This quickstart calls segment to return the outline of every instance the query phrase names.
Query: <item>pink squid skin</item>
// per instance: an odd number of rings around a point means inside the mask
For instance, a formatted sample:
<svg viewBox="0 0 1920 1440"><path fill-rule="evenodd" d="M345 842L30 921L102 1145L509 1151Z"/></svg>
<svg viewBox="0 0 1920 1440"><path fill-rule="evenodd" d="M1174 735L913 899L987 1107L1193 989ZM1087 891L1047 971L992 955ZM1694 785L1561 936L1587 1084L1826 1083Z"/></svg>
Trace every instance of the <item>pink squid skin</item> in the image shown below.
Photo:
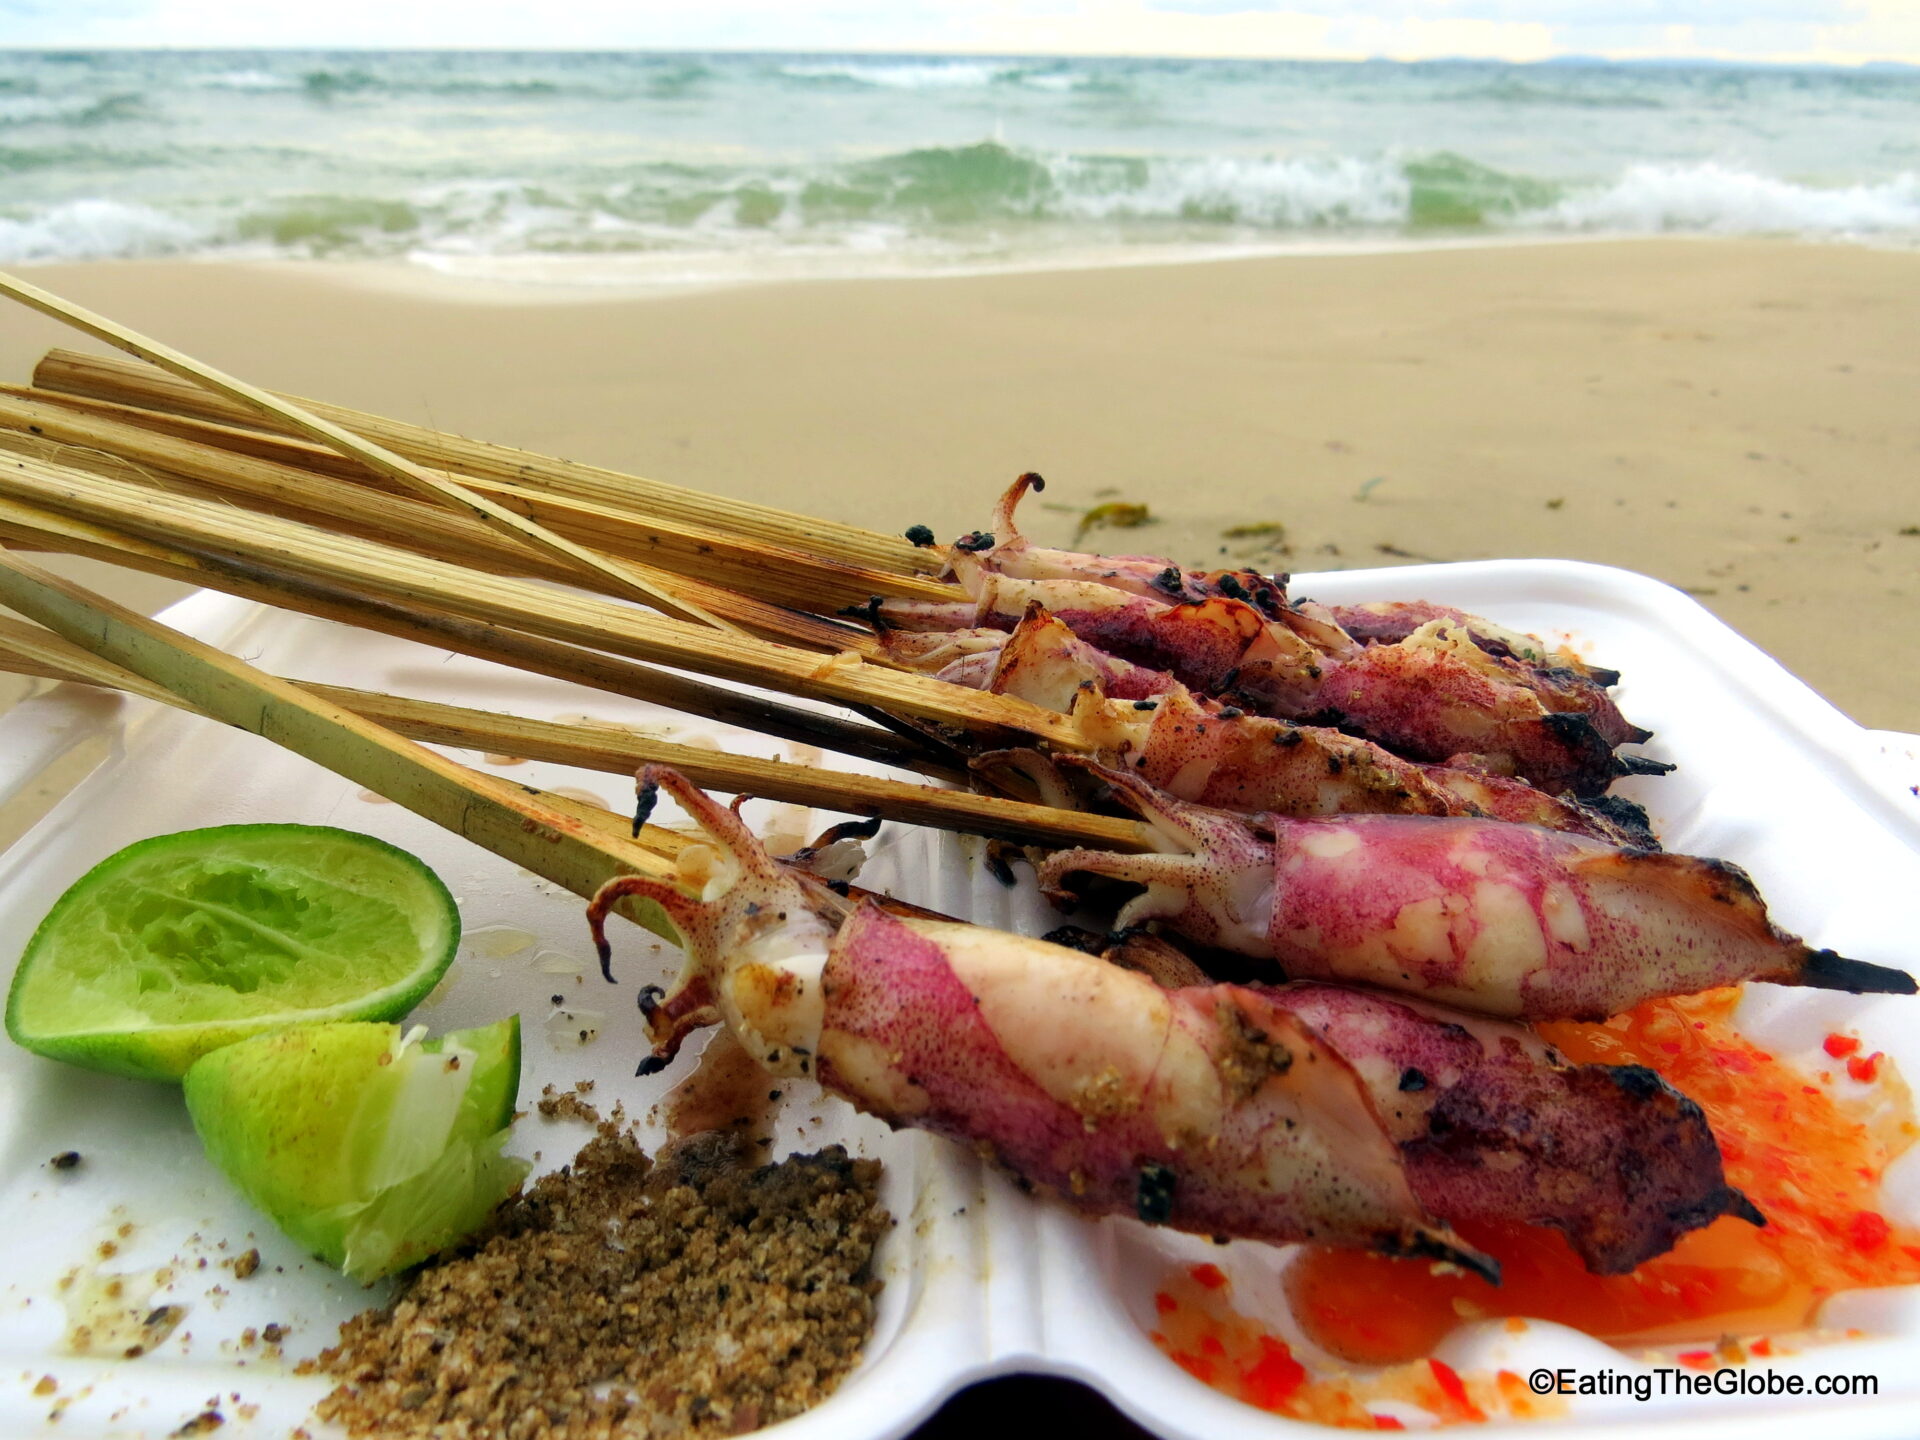
<svg viewBox="0 0 1920 1440"><path fill-rule="evenodd" d="M1040 477L1024 474L1000 500L993 529L962 538L949 552L952 571L972 603L881 600L848 611L880 629L1013 629L1038 604L1081 639L1123 662L1166 672L1194 690L1276 718L1341 725L1415 761L1447 764L1460 756L1519 777L1547 791L1589 798L1603 794L1617 774L1664 771L1654 762L1615 759L1616 746L1648 740L1651 733L1628 722L1592 671L1580 666L1545 666L1515 658L1517 644L1530 657L1545 652L1539 643L1447 607L1418 602L1379 609L1347 607L1358 623L1396 639L1363 645L1341 627L1332 609L1288 599L1284 578L1244 571L1190 572L1149 556L1104 557L1035 547L1016 529L1014 507ZM1455 628L1472 660L1407 626L1417 616ZM942 678L975 685L986 666L975 659Z"/></svg>
<svg viewBox="0 0 1920 1440"><path fill-rule="evenodd" d="M1547 826L1617 843L1657 848L1641 810L1617 800L1604 812L1536 789L1519 780L1465 768L1423 764L1397 757L1377 744L1324 727L1300 726L1204 701L1166 674L1112 660L1036 604L1004 641L988 689L1076 716L1082 732L1104 763L1122 766L1179 799L1249 813L1275 813L1298 817L1352 813L1472 815ZM973 654L939 672L944 678L976 677L982 656ZM991 776L1003 755L978 756L975 768ZM1048 803L1073 803L1062 781ZM1038 778L1025 760L1021 773ZM1048 763L1034 751L1031 763Z"/></svg>
<svg viewBox="0 0 1920 1440"><path fill-rule="evenodd" d="M1314 697L1323 711L1401 755L1420 761L1446 763L1464 756L1487 756L1543 790L1586 798L1603 794L1621 769L1604 730L1584 710L1553 710L1528 675L1493 673L1446 651L1396 644L1365 647L1357 656L1327 668ZM1552 689L1556 703L1564 699L1563 689Z"/></svg>
<svg viewBox="0 0 1920 1440"><path fill-rule="evenodd" d="M1252 715L1234 715L1202 704L1183 688L1162 696L1136 752L1119 758L1139 777L1184 801L1246 813L1272 813L1298 818L1355 813L1474 816L1543 826L1618 844L1630 843L1656 848L1641 811L1621 804L1615 814L1603 813L1504 776L1402 759L1375 743L1322 727L1302 726Z"/></svg>
<svg viewBox="0 0 1920 1440"><path fill-rule="evenodd" d="M961 943L975 927L902 920L865 905L843 925L823 975L827 1000L816 1069L822 1085L892 1122L930 1131L986 1152L1028 1183L1055 1193L1082 1213L1131 1215L1192 1232L1281 1241L1321 1238L1389 1253L1437 1254L1442 1241L1405 1193L1369 1102L1346 1064L1262 992L1228 985L1169 992L1096 959L1014 936L995 937L993 951ZM1069 978L1040 981L1014 974L1042 955ZM1054 1013L1022 1020L1016 1008L1045 991Z"/></svg>
<svg viewBox="0 0 1920 1440"><path fill-rule="evenodd" d="M1427 601L1380 601L1323 607L1331 619L1361 644L1397 644L1432 620L1439 619L1468 630L1480 647L1492 655L1515 658L1536 666L1569 669L1603 687L1619 683L1619 672L1589 664L1566 648L1549 651L1535 637L1519 634L1458 608Z"/></svg>
<svg viewBox="0 0 1920 1440"><path fill-rule="evenodd" d="M1418 1206L1399 1154L1353 1069L1259 992L1229 985L1172 996L1149 980L1067 947L950 921L892 914L871 898L853 907L824 886L775 863L739 821L673 772L654 766L642 772L643 806L656 786L670 791L706 831L710 857L686 878L701 894L662 879L628 875L605 885L588 911L604 967L611 956L603 926L614 904L634 897L658 907L685 942L686 964L670 991L649 987L641 1001L656 1046L642 1073L664 1068L693 1029L721 1023L771 1075L814 1076L831 1092L890 1123L961 1139L1085 1214L1125 1214L1212 1234L1314 1241L1450 1260L1493 1278L1497 1270Z"/></svg>
<svg viewBox="0 0 1920 1440"><path fill-rule="evenodd" d="M1138 856L1075 849L1054 854L1039 868L1042 887L1055 894L1075 872L1106 875L1149 887L1119 913L1123 928L1156 919L1197 942L1273 960L1291 977L1370 984L1502 1018L1601 1020L1650 999L1754 980L1861 991L1913 993L1914 981L1903 972L1816 951L1770 924L1763 902L1744 872L1726 862L1626 849L1540 827L1447 817L1359 815L1317 820L1249 819L1178 802L1126 774L1077 761L1109 783L1161 838L1165 853Z"/></svg>
<svg viewBox="0 0 1920 1440"><path fill-rule="evenodd" d="M1740 1192L1726 1184L1718 1145L1699 1107L1641 1066L1567 1065L1534 1034L1517 1026L1438 1013L1370 992L1305 982L1273 992L1289 1011L1326 1039L1360 1073L1401 1152L1416 1192L1429 1209L1452 1220L1525 1220L1560 1229L1594 1274L1623 1274L1671 1247L1682 1235L1728 1213L1761 1225L1765 1220Z"/></svg>

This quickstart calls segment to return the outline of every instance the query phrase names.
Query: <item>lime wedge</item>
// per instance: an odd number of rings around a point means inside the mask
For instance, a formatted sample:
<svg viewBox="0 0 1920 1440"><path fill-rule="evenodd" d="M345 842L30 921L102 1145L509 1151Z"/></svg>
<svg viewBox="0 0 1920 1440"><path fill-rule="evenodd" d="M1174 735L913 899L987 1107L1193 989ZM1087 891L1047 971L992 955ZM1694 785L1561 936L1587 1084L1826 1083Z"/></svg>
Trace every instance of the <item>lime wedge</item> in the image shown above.
<svg viewBox="0 0 1920 1440"><path fill-rule="evenodd" d="M520 1062L518 1018L425 1041L421 1028L403 1034L399 1025L343 1022L278 1031L217 1050L195 1063L184 1078L185 1103L208 1154L247 1199L314 1255L357 1279L372 1280L416 1264L475 1230L526 1175L527 1162L501 1155L517 1096Z"/></svg>
<svg viewBox="0 0 1920 1440"><path fill-rule="evenodd" d="M333 828L266 824L210 828L156 837L125 848L93 869L62 896L28 942L7 998L6 1027L13 1040L34 1052L90 1068L149 1079L177 1080L203 1054L251 1035L295 1024L345 1019L390 1020L404 1016L434 987L453 959L461 933L454 901L437 876L415 857L372 837Z"/></svg>

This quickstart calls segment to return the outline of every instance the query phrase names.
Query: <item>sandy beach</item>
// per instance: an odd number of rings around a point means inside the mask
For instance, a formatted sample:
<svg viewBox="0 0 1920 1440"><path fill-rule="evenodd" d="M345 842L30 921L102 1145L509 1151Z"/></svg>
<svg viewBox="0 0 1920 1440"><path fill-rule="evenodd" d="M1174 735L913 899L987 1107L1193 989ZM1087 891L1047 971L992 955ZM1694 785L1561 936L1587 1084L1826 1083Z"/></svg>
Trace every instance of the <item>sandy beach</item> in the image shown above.
<svg viewBox="0 0 1920 1440"><path fill-rule="evenodd" d="M1297 571L1503 556L1564 556L1630 567L1685 587L1865 725L1920 731L1920 670L1900 618L1920 600L1920 254L1783 242L1649 240L1316 256L966 278L797 283L651 295L461 286L395 267L140 263L38 268L32 279L256 382L532 449L893 530L921 521L946 536L982 522L993 494L1019 470L1039 469L1051 485L1027 518L1042 539L1070 540L1081 512L1111 500L1145 503L1155 522L1140 530L1095 532L1092 544L1217 564L1220 556ZM13 309L0 327L0 378L23 383L39 353L74 336ZM120 593L151 607L170 590L138 581ZM1229 537L1233 528L1278 523L1285 531Z"/></svg>

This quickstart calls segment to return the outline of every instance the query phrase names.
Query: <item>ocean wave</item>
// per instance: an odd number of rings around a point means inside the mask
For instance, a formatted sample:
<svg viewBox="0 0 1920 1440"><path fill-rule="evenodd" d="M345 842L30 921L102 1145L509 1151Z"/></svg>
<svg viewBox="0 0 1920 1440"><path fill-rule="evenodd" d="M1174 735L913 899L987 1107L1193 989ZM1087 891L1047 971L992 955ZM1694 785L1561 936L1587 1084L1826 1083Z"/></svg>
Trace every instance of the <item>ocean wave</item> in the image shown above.
<svg viewBox="0 0 1920 1440"><path fill-rule="evenodd" d="M1714 163L1632 165L1613 183L1567 195L1552 206L1516 216L1517 226L1612 232L1736 234L1879 235L1920 233L1920 174L1905 172L1880 183L1818 187Z"/></svg>
<svg viewBox="0 0 1920 1440"><path fill-rule="evenodd" d="M1652 96L1628 91L1580 88L1563 81L1557 85L1541 85L1506 76L1455 93L1451 99L1492 103L1497 105L1602 110L1656 110L1668 108L1665 102Z"/></svg>
<svg viewBox="0 0 1920 1440"><path fill-rule="evenodd" d="M1403 222L1408 214L1412 186L1400 166L1390 161L1345 157L1277 159L1271 158L1202 157L1140 164L1074 157L1056 163L1052 169L1061 189L1055 209L1063 215L1084 219L1168 220L1277 229L1392 226Z"/></svg>
<svg viewBox="0 0 1920 1440"><path fill-rule="evenodd" d="M152 119L152 109L145 97L137 92L123 92L104 96L61 99L35 94L0 95L0 126L33 125L92 127L115 123Z"/></svg>
<svg viewBox="0 0 1920 1440"><path fill-rule="evenodd" d="M787 63L778 67L778 75L803 82L907 90L983 88L1016 68L978 61L932 61Z"/></svg>
<svg viewBox="0 0 1920 1440"><path fill-rule="evenodd" d="M96 197L55 205L25 219L0 218L0 263L152 257L183 253L201 248L209 237L189 222L146 207Z"/></svg>
<svg viewBox="0 0 1920 1440"><path fill-rule="evenodd" d="M198 88L250 92L292 91L301 89L301 80L257 69L237 69L194 77L190 83Z"/></svg>
<svg viewBox="0 0 1920 1440"><path fill-rule="evenodd" d="M1504 171L1452 152L1329 156L1148 156L1038 151L985 142L971 146L926 147L860 160L808 165L655 163L570 182L504 177L392 186L384 192L300 193L149 207L99 197L111 184L103 177L93 198L0 212L0 260L136 256L194 251L315 257L693 254L930 256L971 263L1017 254L1118 252L1148 246L1246 247L1289 241L1586 233L1792 234L1920 241L1920 175L1911 172L1877 183L1823 188L1720 164L1631 165L1609 180L1578 185ZM0 149L0 172L113 171L140 157L70 146L51 152Z"/></svg>

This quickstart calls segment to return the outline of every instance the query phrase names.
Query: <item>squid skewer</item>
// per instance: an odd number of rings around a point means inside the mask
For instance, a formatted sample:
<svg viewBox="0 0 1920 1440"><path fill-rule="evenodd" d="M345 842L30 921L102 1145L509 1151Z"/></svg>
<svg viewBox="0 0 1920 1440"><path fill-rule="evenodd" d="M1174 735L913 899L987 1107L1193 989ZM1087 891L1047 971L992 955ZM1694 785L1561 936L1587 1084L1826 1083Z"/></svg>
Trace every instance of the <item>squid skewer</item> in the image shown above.
<svg viewBox="0 0 1920 1440"><path fill-rule="evenodd" d="M1452 1261L1493 1279L1496 1268L1426 1212L1413 1193L1402 1160L1354 1069L1264 993L1232 985L1167 993L1145 978L1065 947L968 925L891 915L869 902L849 907L830 891L774 863L742 822L671 771L650 767L641 773L642 796L666 789L705 831L707 873L696 900L675 884L631 875L606 885L588 912L604 964L611 951L603 928L612 905L635 896L659 904L682 935L688 960L672 991L642 996L656 1046L643 1071L662 1069L693 1029L721 1022L771 1075L815 1077L827 1090L896 1125L929 1130L991 1154L1029 1183L1049 1189L1083 1214L1128 1214L1194 1232L1281 1241L1307 1240Z"/></svg>
<svg viewBox="0 0 1920 1440"><path fill-rule="evenodd" d="M1725 1214L1762 1226L1765 1219L1744 1195L1726 1184L1717 1145L1699 1107L1644 1066L1570 1065L1526 1027L1442 1010L1426 1003L1314 982L1298 982L1272 992L1356 1067L1401 1153L1417 1196L1448 1220L1524 1221L1559 1229L1593 1274L1622 1274L1670 1248L1682 1235ZM1162 937L1131 930L1102 947L1107 960L1141 970L1168 988L1212 984L1211 976Z"/></svg>
<svg viewBox="0 0 1920 1440"><path fill-rule="evenodd" d="M1329 1243L1454 1261L1492 1279L1495 1268L1446 1229L1446 1220L1494 1214L1562 1227L1597 1271L1624 1270L1724 1212L1758 1218L1724 1179L1715 1142L1699 1111L1647 1072L1614 1066L1565 1067L1526 1032L1322 986L1259 987L1195 982L1174 990L1075 949L954 922L887 914L869 902L852 907L769 859L740 821L669 770L642 771L642 797L667 789L705 831L698 900L668 881L631 876L609 883L589 911L604 961L609 907L635 895L660 906L683 936L688 962L671 992L644 992L655 1050L642 1069L663 1067L694 1028L721 1022L771 1074L815 1076L828 1090L897 1126L925 1129L971 1145L1085 1214L1127 1214L1208 1235Z"/></svg>
<svg viewBox="0 0 1920 1440"><path fill-rule="evenodd" d="M1341 724L1417 761L1443 761L1466 755L1555 791L1598 796L1619 773L1660 773L1659 763L1613 754L1616 746L1647 740L1649 733L1625 720L1601 684L1581 667L1532 665L1514 657L1509 632L1448 610L1392 643L1361 644L1324 607L1288 600L1283 580L1247 572L1188 572L1154 557L1102 557L1034 547L1018 530L1013 515L1019 498L1044 482L1024 474L1001 499L993 530L963 537L949 551L952 569L970 602L875 601L849 611L883 631L1011 630L1034 602L1043 605L1082 638L1119 661L1164 671L1192 689L1275 717ZM965 671L979 674L985 663L975 658Z"/></svg>
<svg viewBox="0 0 1920 1440"><path fill-rule="evenodd" d="M1170 677L1151 689L1138 678L1152 671L1119 672L1125 691L1113 694L1116 662L1109 660L1036 605L1002 645L987 688L1070 714L1103 763L1125 768L1180 799L1250 813L1276 813L1299 817L1348 813L1390 813L1484 817L1544 826L1618 844L1657 849L1644 809L1616 796L1581 802L1545 793L1519 780L1481 770L1408 761L1372 742L1325 727L1296 725L1200 700ZM1050 805L1073 804L1070 786L1043 773L1052 767L1035 750L981 755L973 766L991 778L1010 766L1036 783Z"/></svg>
<svg viewBox="0 0 1920 1440"><path fill-rule="evenodd" d="M1728 862L1624 848L1538 827L1460 818L1367 814L1314 820L1239 816L1175 800L1128 773L1062 758L1095 774L1148 823L1161 853L1131 856L1083 849L1056 852L1039 867L1042 887L1060 897L1075 874L1101 875L1147 887L1119 912L1123 928L1155 920L1200 943L1277 962L1289 976L1371 984L1502 1018L1601 1020L1652 999L1753 980L1864 993L1916 993L1908 973L1814 949L1774 926L1749 876Z"/></svg>

